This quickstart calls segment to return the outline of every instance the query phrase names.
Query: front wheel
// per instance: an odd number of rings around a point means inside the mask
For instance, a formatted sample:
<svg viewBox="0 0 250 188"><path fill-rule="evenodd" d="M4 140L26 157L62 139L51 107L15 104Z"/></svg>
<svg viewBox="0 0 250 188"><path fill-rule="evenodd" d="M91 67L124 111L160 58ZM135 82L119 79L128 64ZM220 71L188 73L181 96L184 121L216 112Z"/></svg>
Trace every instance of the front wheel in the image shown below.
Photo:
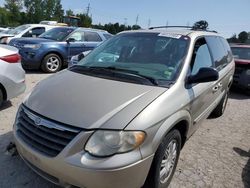
<svg viewBox="0 0 250 188"><path fill-rule="evenodd" d="M62 61L60 57L56 54L51 53L51 54L46 55L43 60L42 63L42 67L41 67L44 72L50 73L54 73L60 70L61 70L62 65Z"/></svg>
<svg viewBox="0 0 250 188"><path fill-rule="evenodd" d="M178 130L174 130L170 132L169 132L163 140L157 150L148 175L145 183L143 187L144 188L166 188L170 183L175 171L179 157L180 152L181 148L181 136L179 131Z"/></svg>

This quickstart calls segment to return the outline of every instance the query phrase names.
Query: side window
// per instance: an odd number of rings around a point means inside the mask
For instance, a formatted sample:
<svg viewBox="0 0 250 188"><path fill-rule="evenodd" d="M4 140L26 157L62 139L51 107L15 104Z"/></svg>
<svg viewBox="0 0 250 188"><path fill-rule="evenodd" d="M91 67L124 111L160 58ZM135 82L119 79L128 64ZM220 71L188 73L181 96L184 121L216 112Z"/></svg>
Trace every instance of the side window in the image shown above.
<svg viewBox="0 0 250 188"><path fill-rule="evenodd" d="M37 28L33 28L32 31L32 35L34 35L38 36L45 32L45 28L43 27L39 27Z"/></svg>
<svg viewBox="0 0 250 188"><path fill-rule="evenodd" d="M22 37L37 37L43 33L45 32L45 28L43 27L37 27L32 29L31 29L25 33Z"/></svg>
<svg viewBox="0 0 250 188"><path fill-rule="evenodd" d="M76 31L78 32L74 32L69 38L71 38L75 40L77 42L83 42L84 40L84 32L82 32Z"/></svg>
<svg viewBox="0 0 250 188"><path fill-rule="evenodd" d="M215 68L218 70L221 70L226 64L227 66L227 53L219 37L210 36L205 38L208 44L209 48L211 51L213 59L215 64Z"/></svg>
<svg viewBox="0 0 250 188"><path fill-rule="evenodd" d="M198 39L195 44L194 49L192 60L192 65L191 63L192 68L191 75L195 75L199 70L200 68L207 67L213 67L213 63L211 57L208 47L207 43L206 45L206 40L203 38L199 39Z"/></svg>
<svg viewBox="0 0 250 188"><path fill-rule="evenodd" d="M233 55L230 47L228 43L224 38L220 38L221 41L223 45L227 55L227 63L230 63L232 61L233 57Z"/></svg>
<svg viewBox="0 0 250 188"><path fill-rule="evenodd" d="M103 36L104 36L106 40L112 37L114 35L108 34L103 34Z"/></svg>
<svg viewBox="0 0 250 188"><path fill-rule="evenodd" d="M87 32L85 32L85 38L84 36L85 40L85 41L92 42L101 42L102 40L98 33L94 32L85 31Z"/></svg>

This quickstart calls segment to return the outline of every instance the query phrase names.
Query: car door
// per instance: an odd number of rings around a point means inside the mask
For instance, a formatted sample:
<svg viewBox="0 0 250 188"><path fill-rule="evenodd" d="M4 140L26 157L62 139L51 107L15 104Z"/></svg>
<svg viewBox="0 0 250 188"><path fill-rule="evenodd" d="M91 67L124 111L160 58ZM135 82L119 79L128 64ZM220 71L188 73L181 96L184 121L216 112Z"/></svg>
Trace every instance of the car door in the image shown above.
<svg viewBox="0 0 250 188"><path fill-rule="evenodd" d="M81 52L87 51L86 46L85 48L84 35L84 31L80 31L80 30L74 32L67 38L70 39L70 43L69 41L67 45L68 49L68 56L69 60L72 56L82 53Z"/></svg>
<svg viewBox="0 0 250 188"><path fill-rule="evenodd" d="M187 86L189 95L191 100L190 107L190 112L193 119L194 128L196 127L195 125L203 119L207 117L211 111L213 103L216 97L217 88L216 87L216 81L211 82L199 83L198 83L190 85ZM214 67L213 59L212 58L206 39L203 37L198 39L195 43L192 58L190 65L190 70L189 75L194 75L198 72L200 68L207 67Z"/></svg>
<svg viewBox="0 0 250 188"><path fill-rule="evenodd" d="M225 39L221 37L217 36L207 36L206 39L207 42L212 55L213 61L214 61L214 65L216 69L219 73L219 78L216 84L217 86L217 92L215 92L215 96L217 100L220 100L225 94L225 92L228 92L229 86L232 81L233 77L233 73L232 66L228 66L230 63L233 64L233 58L232 53L230 47Z"/></svg>
<svg viewBox="0 0 250 188"><path fill-rule="evenodd" d="M88 50L92 50L96 47L103 41L99 34L96 32L89 31L85 31L84 34L85 45L86 51Z"/></svg>

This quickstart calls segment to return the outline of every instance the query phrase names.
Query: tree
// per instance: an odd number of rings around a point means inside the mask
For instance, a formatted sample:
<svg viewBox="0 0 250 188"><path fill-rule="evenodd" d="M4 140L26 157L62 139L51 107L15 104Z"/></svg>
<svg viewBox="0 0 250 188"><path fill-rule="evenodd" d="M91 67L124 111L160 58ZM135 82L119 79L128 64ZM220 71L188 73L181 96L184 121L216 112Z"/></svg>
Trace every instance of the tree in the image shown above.
<svg viewBox="0 0 250 188"><path fill-rule="evenodd" d="M54 7L54 11L53 18L54 20L61 21L63 17L64 13L64 11L62 7L61 0L56 0Z"/></svg>
<svg viewBox="0 0 250 188"><path fill-rule="evenodd" d="M201 20L196 22L195 22L193 26L193 28L197 29L204 30L208 29L208 25L209 25L207 21L203 20Z"/></svg>
<svg viewBox="0 0 250 188"><path fill-rule="evenodd" d="M231 38L230 38L226 40L230 43L238 43L239 41L235 33Z"/></svg>
<svg viewBox="0 0 250 188"><path fill-rule="evenodd" d="M45 8L43 0L24 0L24 5L26 9L27 21L29 23L39 23L40 21L44 19L44 8Z"/></svg>
<svg viewBox="0 0 250 188"><path fill-rule="evenodd" d="M63 8L62 10L61 0L45 0L43 1L44 9L44 19L47 20L51 20L60 21L62 19L64 12Z"/></svg>
<svg viewBox="0 0 250 188"><path fill-rule="evenodd" d="M10 21L11 26L15 26L19 24L20 18L20 12L22 8L22 0L5 0L5 4L4 6L9 13L8 16L9 16L8 20Z"/></svg>
<svg viewBox="0 0 250 188"><path fill-rule="evenodd" d="M92 23L92 18L90 17L86 14L77 14L76 16L80 18L80 20L78 26L83 27L91 27Z"/></svg>
<svg viewBox="0 0 250 188"><path fill-rule="evenodd" d="M9 26L10 25L9 18L9 12L4 8L0 7L0 26Z"/></svg>
<svg viewBox="0 0 250 188"><path fill-rule="evenodd" d="M245 31L241 31L243 32L239 33L238 38L241 43L245 43L247 41L248 37L248 33Z"/></svg>
<svg viewBox="0 0 250 188"><path fill-rule="evenodd" d="M67 9L69 10L66 10L66 16L74 16L74 13L71 9Z"/></svg>

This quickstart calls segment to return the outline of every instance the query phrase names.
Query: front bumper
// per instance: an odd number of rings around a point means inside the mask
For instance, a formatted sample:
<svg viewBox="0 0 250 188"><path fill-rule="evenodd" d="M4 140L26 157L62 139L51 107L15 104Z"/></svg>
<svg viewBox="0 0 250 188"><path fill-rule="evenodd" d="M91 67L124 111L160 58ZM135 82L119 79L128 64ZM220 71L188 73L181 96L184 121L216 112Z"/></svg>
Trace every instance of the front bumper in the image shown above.
<svg viewBox="0 0 250 188"><path fill-rule="evenodd" d="M21 62L24 69L39 69L41 66L43 56L38 53L38 51L26 51L22 49L20 50L19 51L19 52L22 58Z"/></svg>
<svg viewBox="0 0 250 188"><path fill-rule="evenodd" d="M134 151L105 158L98 158L91 156L82 149L87 140L92 133L92 131L86 132L82 132L78 135L55 157L48 157L38 152L25 143L17 134L16 130L16 126L14 126L14 137L17 148L20 155L28 165L30 167L37 173L48 180L54 183L65 187L71 185L80 187L95 188L135 188L141 187L144 183L150 168L153 159L153 155L142 160L139 149Z"/></svg>
<svg viewBox="0 0 250 188"><path fill-rule="evenodd" d="M249 91L250 91L250 68L248 67L249 68L243 67L236 67L233 81L233 85L240 88L245 89Z"/></svg>

